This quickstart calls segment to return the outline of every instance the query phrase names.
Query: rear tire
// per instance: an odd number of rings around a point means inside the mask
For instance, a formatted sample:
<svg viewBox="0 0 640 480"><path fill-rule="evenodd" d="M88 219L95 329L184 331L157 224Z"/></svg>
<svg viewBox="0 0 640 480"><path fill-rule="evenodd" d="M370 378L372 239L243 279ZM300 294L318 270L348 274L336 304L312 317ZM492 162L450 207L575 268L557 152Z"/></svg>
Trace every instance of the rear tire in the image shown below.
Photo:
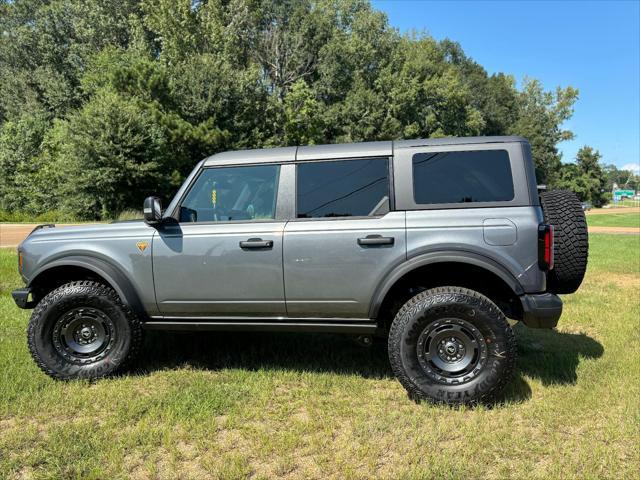
<svg viewBox="0 0 640 480"><path fill-rule="evenodd" d="M439 287L422 292L410 299L398 312L391 326L389 337L389 357L393 372L412 398L431 402L457 405L491 402L510 380L514 370L516 358L516 344L514 335L504 315L496 305L483 295L468 289L457 287Z"/></svg>
<svg viewBox="0 0 640 480"><path fill-rule="evenodd" d="M44 297L35 308L28 326L28 345L32 356L41 370L48 375L56 379L66 380L82 378L95 379L109 375L122 368L136 356L140 346L142 334L140 322L127 306L123 305L118 296L111 288L96 282L88 281L78 281L66 284L54 290Z"/></svg>
<svg viewBox="0 0 640 480"><path fill-rule="evenodd" d="M588 234L586 218L579 200L574 193L566 190L542 192L540 198L544 214L545 222L554 226L554 267L547 275L547 290L559 294L567 294L574 293L581 284L586 272L588 257Z"/></svg>

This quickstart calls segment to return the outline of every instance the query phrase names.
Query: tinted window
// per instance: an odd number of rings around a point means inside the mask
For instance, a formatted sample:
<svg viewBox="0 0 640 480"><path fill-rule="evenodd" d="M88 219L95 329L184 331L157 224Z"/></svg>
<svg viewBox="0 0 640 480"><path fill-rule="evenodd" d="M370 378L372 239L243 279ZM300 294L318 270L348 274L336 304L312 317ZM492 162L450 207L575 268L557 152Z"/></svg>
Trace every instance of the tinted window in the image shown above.
<svg viewBox="0 0 640 480"><path fill-rule="evenodd" d="M297 166L297 218L359 216L382 215L389 211L388 159L367 159L361 160L334 161L305 163Z"/></svg>
<svg viewBox="0 0 640 480"><path fill-rule="evenodd" d="M514 190L511 170L508 153L503 150L488 150L484 151L469 151L420 153L413 156L413 177L414 199L417 204L454 203L473 202L492 202L509 201L514 198Z"/></svg>
<svg viewBox="0 0 640 480"><path fill-rule="evenodd" d="M275 218L275 211L279 166L272 165L258 166L214 168L205 169L197 179L184 200L180 209L180 222L202 222L244 220L258 220Z"/></svg>

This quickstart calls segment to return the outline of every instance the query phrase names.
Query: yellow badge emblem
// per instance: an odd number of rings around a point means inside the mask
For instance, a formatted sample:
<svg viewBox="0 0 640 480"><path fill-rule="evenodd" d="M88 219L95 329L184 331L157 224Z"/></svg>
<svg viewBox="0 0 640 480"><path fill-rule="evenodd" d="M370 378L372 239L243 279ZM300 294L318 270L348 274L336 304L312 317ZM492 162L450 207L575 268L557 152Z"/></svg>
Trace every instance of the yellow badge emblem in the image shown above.
<svg viewBox="0 0 640 480"><path fill-rule="evenodd" d="M138 242L136 245L138 249L142 252L148 247L148 243L146 242Z"/></svg>

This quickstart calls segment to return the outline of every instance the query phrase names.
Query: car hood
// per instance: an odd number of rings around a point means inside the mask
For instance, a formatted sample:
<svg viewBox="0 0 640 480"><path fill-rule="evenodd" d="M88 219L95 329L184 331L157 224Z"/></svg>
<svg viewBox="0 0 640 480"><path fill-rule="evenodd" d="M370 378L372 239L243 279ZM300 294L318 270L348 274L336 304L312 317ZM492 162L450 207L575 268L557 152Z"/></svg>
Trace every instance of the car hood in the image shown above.
<svg viewBox="0 0 640 480"><path fill-rule="evenodd" d="M152 234L154 229L141 220L132 221L94 224L45 226L37 227L30 234L23 242L23 244L30 242L59 241L108 238L137 235Z"/></svg>

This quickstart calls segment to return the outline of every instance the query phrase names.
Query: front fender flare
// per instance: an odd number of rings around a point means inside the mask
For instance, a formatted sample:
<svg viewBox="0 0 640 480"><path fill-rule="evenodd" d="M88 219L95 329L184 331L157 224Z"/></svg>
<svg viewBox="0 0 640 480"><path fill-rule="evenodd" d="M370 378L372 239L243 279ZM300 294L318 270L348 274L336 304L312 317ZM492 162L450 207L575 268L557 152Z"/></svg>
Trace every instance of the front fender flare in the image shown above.
<svg viewBox="0 0 640 480"><path fill-rule="evenodd" d="M409 259L396 267L387 275L375 291L369 310L369 318L377 318L380 308L385 297L394 284L406 274L417 268L429 265L448 262L455 263L460 263L472 265L482 268L494 274L504 281L516 295L520 295L524 294L524 290L519 282L508 270L492 259L476 253L464 251L453 251L447 251L429 252Z"/></svg>
<svg viewBox="0 0 640 480"><path fill-rule="evenodd" d="M69 266L80 267L91 271L104 279L116 292L124 304L131 308L137 315L144 315L145 311L139 296L131 282L123 272L117 267L105 260L94 257L82 255L71 255L57 258L43 265L33 274L31 280L27 283L27 287L32 287L37 281L40 276L53 268Z"/></svg>

